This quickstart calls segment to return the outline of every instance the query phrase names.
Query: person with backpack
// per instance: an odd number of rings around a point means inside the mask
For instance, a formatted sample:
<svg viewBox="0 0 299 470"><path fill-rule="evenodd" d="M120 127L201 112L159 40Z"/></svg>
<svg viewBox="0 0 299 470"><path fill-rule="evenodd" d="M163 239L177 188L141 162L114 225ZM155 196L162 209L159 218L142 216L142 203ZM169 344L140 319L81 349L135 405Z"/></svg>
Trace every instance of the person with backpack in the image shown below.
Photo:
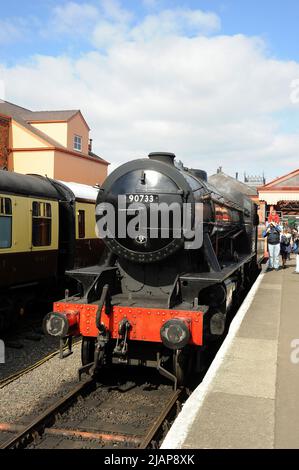
<svg viewBox="0 0 299 470"><path fill-rule="evenodd" d="M297 230L295 228L292 232L293 240L293 252L296 256L296 268L295 273L299 274L299 235Z"/></svg>
<svg viewBox="0 0 299 470"><path fill-rule="evenodd" d="M272 270L274 268L278 272L280 264L279 262L280 248L280 237L281 227L274 221L269 223L268 227L266 229L263 233L263 238L267 238L268 244L269 259L269 263L268 270Z"/></svg>
<svg viewBox="0 0 299 470"><path fill-rule="evenodd" d="M283 231L280 238L280 252L282 259L282 268L285 269L286 267L286 263L289 258L291 251L291 235L287 227L284 227Z"/></svg>

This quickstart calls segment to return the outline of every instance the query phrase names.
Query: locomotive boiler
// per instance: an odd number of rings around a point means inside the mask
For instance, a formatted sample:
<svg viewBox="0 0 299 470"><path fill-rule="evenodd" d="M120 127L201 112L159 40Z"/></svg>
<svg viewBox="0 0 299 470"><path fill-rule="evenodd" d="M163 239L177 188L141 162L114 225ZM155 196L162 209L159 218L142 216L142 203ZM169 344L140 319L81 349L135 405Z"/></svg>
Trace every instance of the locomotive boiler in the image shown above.
<svg viewBox="0 0 299 470"><path fill-rule="evenodd" d="M149 158L133 160L121 166L108 176L98 194L96 214L97 226L106 246L106 258L100 265L67 272L82 285L81 295L55 303L53 311L44 318L44 327L49 334L60 337L82 335L82 362L85 370L96 371L120 362L129 365L141 365L155 367L177 385L183 382L188 374L199 370L202 351L211 341L222 336L226 327L227 315L238 296L251 282L257 270L256 251L258 218L256 205L241 191L232 184L222 185L219 180L216 188L208 182L206 172L198 169L189 169L175 163L175 154L162 152L150 153Z"/></svg>

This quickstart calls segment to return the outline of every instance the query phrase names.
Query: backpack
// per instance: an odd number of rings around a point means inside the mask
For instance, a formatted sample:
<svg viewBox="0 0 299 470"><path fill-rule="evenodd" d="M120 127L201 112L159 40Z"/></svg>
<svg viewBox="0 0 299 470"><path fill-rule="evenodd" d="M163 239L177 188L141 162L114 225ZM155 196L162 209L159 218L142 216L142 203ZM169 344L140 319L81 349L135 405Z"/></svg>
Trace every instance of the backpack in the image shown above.
<svg viewBox="0 0 299 470"><path fill-rule="evenodd" d="M281 243L286 246L289 246L290 244L290 239L284 235L282 235L281 239Z"/></svg>

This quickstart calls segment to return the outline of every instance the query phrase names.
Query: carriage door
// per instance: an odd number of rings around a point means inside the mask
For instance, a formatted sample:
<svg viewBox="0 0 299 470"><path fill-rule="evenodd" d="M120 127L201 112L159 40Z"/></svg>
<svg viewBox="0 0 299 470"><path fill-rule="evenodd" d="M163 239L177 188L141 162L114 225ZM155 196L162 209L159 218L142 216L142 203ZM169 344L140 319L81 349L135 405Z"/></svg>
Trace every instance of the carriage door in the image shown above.
<svg viewBox="0 0 299 470"><path fill-rule="evenodd" d="M58 203L53 201L32 200L31 204L32 222L32 230L31 247L36 274L38 278L44 278L55 277L57 273L58 247Z"/></svg>

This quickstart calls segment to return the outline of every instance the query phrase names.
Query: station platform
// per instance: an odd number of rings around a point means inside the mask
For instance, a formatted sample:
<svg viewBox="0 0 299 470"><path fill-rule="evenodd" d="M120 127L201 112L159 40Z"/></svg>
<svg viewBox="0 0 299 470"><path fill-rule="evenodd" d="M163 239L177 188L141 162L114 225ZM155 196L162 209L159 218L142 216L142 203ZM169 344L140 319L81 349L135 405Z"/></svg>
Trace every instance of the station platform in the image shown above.
<svg viewBox="0 0 299 470"><path fill-rule="evenodd" d="M237 313L232 323L227 336L202 382L188 399L162 444L163 449L247 449L299 448L299 274L295 274L294 255L286 269L261 273Z"/></svg>

